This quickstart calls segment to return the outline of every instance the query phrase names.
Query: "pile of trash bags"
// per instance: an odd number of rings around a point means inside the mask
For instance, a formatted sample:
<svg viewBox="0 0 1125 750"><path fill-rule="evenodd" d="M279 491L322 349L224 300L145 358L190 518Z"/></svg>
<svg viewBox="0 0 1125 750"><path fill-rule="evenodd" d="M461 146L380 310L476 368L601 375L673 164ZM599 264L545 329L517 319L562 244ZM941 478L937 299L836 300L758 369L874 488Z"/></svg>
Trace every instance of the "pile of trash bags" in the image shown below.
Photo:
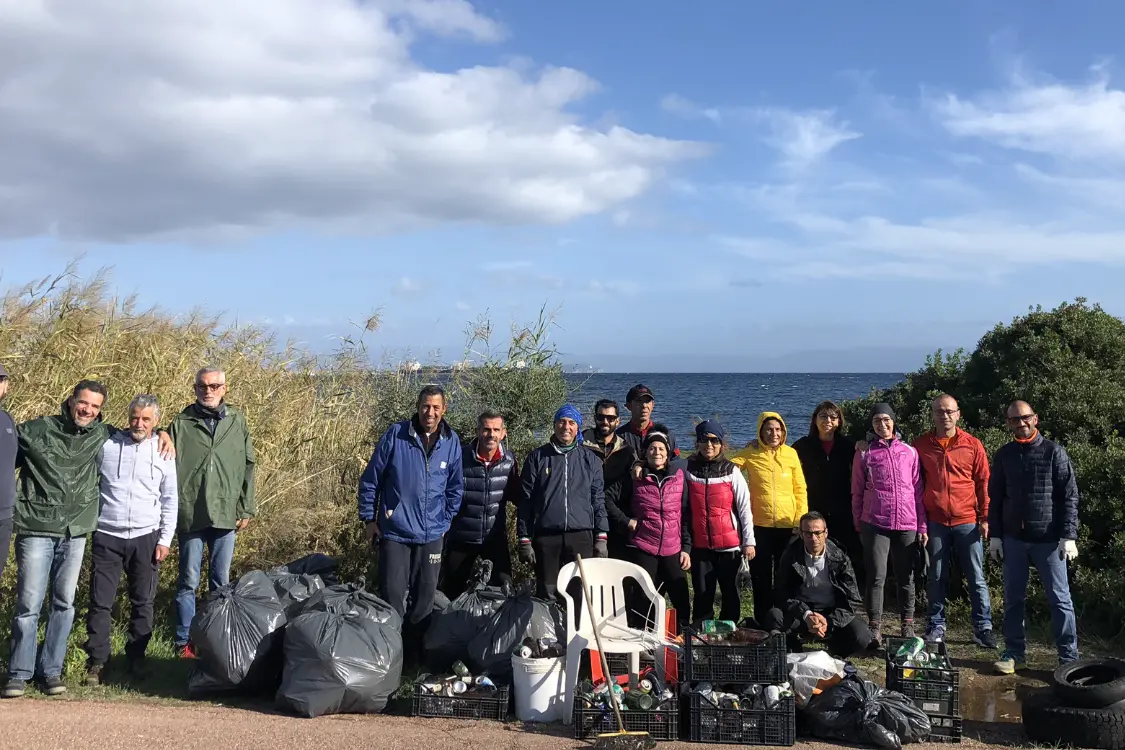
<svg viewBox="0 0 1125 750"><path fill-rule="evenodd" d="M324 555L311 555L267 572L251 571L211 594L198 610L191 627L191 637L198 659L188 681L189 694L196 697L223 692L258 693L275 692L278 704L308 718L326 713L381 711L401 682L402 656L401 619L388 604L364 589L363 584L339 584L335 561Z"/></svg>
<svg viewBox="0 0 1125 750"><path fill-rule="evenodd" d="M503 605L509 594L506 589L487 585L492 573L492 562L484 559L474 574L467 591L440 609L436 607L423 641L423 660L431 673L444 673L451 669L455 662L469 663L469 644L485 626L493 614Z"/></svg>
<svg viewBox="0 0 1125 750"><path fill-rule="evenodd" d="M518 592L507 597L468 644L468 664L476 672L485 672L494 677L509 681L512 673L511 657L518 652L525 640L539 641L543 639L565 642L566 635L565 622L558 604L533 597L531 586L526 586Z"/></svg>
<svg viewBox="0 0 1125 750"><path fill-rule="evenodd" d="M870 744L882 748L898 750L904 744L924 741L932 729L929 717L916 706L913 701L900 693L887 690L874 683L850 674L833 686L809 699L802 712L802 718L807 732L818 739L842 741L853 744Z"/></svg>

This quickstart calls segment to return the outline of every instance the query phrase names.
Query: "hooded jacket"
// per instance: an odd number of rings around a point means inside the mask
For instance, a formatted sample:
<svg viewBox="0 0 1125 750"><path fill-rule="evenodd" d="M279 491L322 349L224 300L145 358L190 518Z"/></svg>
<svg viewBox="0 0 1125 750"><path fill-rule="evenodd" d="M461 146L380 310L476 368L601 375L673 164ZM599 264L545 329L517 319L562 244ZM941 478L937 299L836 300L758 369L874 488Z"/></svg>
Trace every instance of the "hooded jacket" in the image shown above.
<svg viewBox="0 0 1125 750"><path fill-rule="evenodd" d="M1037 433L1029 443L1010 442L1000 448L995 455L989 486L991 502L989 513L991 538L1013 537L1027 542L1056 542L1060 540L1076 540L1078 535L1078 511L1079 495L1073 468L1065 448Z"/></svg>
<svg viewBox="0 0 1125 750"><path fill-rule="evenodd" d="M864 523L887 531L915 531L926 534L926 514L922 499L923 488L917 451L896 434L890 441L870 435L869 450L855 453L852 476L852 505L856 531Z"/></svg>
<svg viewBox="0 0 1125 750"><path fill-rule="evenodd" d="M159 530L158 545L170 547L175 533L177 518L177 480L175 460L161 458L158 437L152 436L140 443L135 442L128 432L121 431L116 433L103 444L100 457L100 511L96 527L99 532L126 539L133 539Z"/></svg>
<svg viewBox="0 0 1125 750"><path fill-rule="evenodd" d="M949 527L967 524L976 524L987 520L989 503L988 487L990 472L986 451L978 439L959 428L944 448L931 430L914 441L914 447L918 452L924 486L923 499L928 521Z"/></svg>
<svg viewBox="0 0 1125 750"><path fill-rule="evenodd" d="M662 477L649 470L640 478L632 482L633 496L633 509L637 526L632 535L631 543L638 549L651 555L663 557L691 551L691 539L690 508L687 475L683 468L669 468Z"/></svg>
<svg viewBox="0 0 1125 750"><path fill-rule="evenodd" d="M800 518L808 511L808 500L806 484L799 456L795 450L786 444L787 428L780 414L773 412L761 412L757 422L758 445L746 447L730 458L731 462L742 469L747 479L755 525L762 527L793 529L798 527ZM783 434L782 444L775 449L767 447L761 439L761 429L767 419L775 419L781 423Z"/></svg>
<svg viewBox="0 0 1125 750"><path fill-rule="evenodd" d="M517 535L520 540L531 539L542 533L554 534L578 531L592 531L600 537L608 534L608 525L604 494L602 459L595 453L581 444L566 452L560 451L553 440L529 453L521 473L522 497L517 510Z"/></svg>
<svg viewBox="0 0 1125 750"><path fill-rule="evenodd" d="M837 630L849 625L863 606L853 568L846 554L832 541L828 540L825 552L827 557L826 566L835 596L835 606L826 617ZM796 538L786 548L778 564L778 572L775 578L775 596L777 605L786 613L788 619L803 619L810 607L796 596L804 583L804 566L805 551L802 539Z"/></svg>
<svg viewBox="0 0 1125 750"><path fill-rule="evenodd" d="M436 440L428 454L411 418L391 425L381 438L360 480L358 496L359 516L362 521L377 520L383 539L401 544L422 545L439 540L445 535L461 506L464 486L461 441L444 419L438 424Z"/></svg>
<svg viewBox="0 0 1125 750"><path fill-rule="evenodd" d="M178 528L181 533L198 531L206 528L235 529L238 520L254 517L257 513L254 478L255 454L246 419L240 410L225 404L220 408L218 419L200 409L197 404L191 404L174 417L169 427L169 433L176 447L176 471L179 483Z"/></svg>
<svg viewBox="0 0 1125 750"><path fill-rule="evenodd" d="M99 490L98 456L110 433L110 428L98 418L88 426L78 427L64 403L60 414L31 420L20 425L17 466L20 470L18 491L14 517L14 530L19 534L58 537L76 537L91 533L97 526Z"/></svg>
<svg viewBox="0 0 1125 750"><path fill-rule="evenodd" d="M508 507L518 504L520 489L517 460L507 446L500 444L500 459L486 465L479 456L477 439L462 445L463 496L459 510L453 520L447 535L450 542L466 544L482 544L496 536L503 537L506 545Z"/></svg>
<svg viewBox="0 0 1125 750"><path fill-rule="evenodd" d="M696 453L688 460L686 470L691 520L692 547L716 551L734 551L747 546L756 546L753 515L746 481L738 467L726 460L706 461Z"/></svg>

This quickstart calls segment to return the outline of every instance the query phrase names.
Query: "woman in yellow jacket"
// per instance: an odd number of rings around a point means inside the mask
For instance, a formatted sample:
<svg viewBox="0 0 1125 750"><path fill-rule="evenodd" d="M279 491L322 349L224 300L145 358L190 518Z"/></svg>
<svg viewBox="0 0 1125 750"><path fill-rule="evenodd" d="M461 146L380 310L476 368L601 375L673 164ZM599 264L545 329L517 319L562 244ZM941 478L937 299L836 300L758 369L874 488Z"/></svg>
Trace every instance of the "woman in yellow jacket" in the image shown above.
<svg viewBox="0 0 1125 750"><path fill-rule="evenodd" d="M806 483L798 453L786 443L787 429L782 416L775 412L762 412L758 418L757 439L729 459L744 471L749 485L756 543L756 557L750 563L755 619L760 620L774 605L774 578L782 554L798 529L800 519L808 510Z"/></svg>

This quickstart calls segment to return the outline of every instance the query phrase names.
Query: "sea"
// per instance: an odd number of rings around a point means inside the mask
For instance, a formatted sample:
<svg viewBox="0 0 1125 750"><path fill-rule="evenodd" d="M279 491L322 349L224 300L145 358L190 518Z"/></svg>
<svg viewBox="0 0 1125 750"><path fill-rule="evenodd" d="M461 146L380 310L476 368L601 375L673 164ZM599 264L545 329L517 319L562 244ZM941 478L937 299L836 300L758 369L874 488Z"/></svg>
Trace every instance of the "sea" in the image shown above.
<svg viewBox="0 0 1125 750"><path fill-rule="evenodd" d="M610 373L567 373L571 403L580 408L586 420L591 419L594 403L601 398L616 399L622 414L622 424L628 419L624 403L626 394L635 384L644 384L653 391L656 402L652 421L665 424L674 432L680 445L687 446L691 442L678 436L692 434L696 423L704 419L718 419L726 429L730 444L741 446L755 436L757 416L761 411L777 411L787 422L789 443L807 433L813 409L823 400L842 401L867 395L874 389L886 389L905 378L903 373L736 373L732 374Z"/></svg>

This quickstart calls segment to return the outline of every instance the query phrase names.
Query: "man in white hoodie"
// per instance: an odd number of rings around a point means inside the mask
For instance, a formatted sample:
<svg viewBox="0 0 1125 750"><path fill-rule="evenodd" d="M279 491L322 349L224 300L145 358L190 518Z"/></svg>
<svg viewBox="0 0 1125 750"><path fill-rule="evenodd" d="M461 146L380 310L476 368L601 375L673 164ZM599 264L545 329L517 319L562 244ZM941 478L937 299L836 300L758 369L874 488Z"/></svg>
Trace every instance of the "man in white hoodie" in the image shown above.
<svg viewBox="0 0 1125 750"><path fill-rule="evenodd" d="M159 564L167 557L175 532L178 508L176 461L162 458L153 431L159 420L160 408L155 396L144 394L135 397L129 407L129 429L116 434L104 443L100 458L100 513L92 544L91 599L87 619L88 639L84 648L88 655L86 685L99 686L110 654L111 610L116 599L121 573L125 571L132 611L125 650L130 672L134 672L142 665L151 635Z"/></svg>

